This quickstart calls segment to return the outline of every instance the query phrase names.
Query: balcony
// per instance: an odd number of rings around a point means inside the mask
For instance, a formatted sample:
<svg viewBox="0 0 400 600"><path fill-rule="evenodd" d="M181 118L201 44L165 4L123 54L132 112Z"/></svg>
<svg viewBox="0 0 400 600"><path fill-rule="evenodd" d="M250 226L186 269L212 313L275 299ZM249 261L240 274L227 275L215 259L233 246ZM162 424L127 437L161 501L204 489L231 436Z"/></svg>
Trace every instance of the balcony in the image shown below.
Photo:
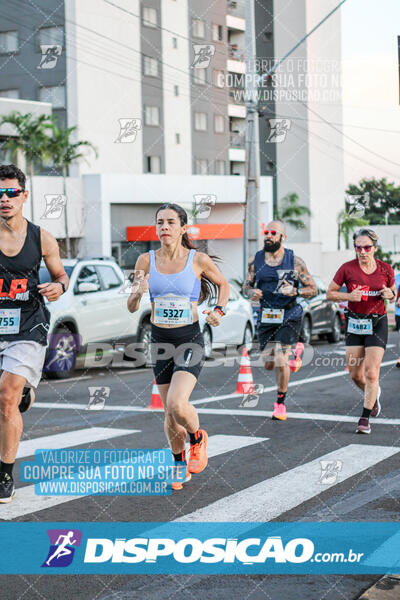
<svg viewBox="0 0 400 600"><path fill-rule="evenodd" d="M226 27L234 31L238 31L245 32L245 5L244 1L239 0L235 1L227 1Z"/></svg>

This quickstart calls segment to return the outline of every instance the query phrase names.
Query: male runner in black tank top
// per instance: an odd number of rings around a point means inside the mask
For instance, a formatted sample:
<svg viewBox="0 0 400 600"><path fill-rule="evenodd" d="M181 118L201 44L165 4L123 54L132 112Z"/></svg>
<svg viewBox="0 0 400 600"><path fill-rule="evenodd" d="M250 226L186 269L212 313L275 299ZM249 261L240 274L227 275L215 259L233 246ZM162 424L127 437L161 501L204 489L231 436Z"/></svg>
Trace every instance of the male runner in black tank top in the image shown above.
<svg viewBox="0 0 400 600"><path fill-rule="evenodd" d="M22 208L28 196L25 186L25 176L22 171L13 165L0 165L0 367L1 373L0 382L0 503L10 502L15 494L12 471L23 428L21 413L31 406L33 393L29 389L37 386L40 380L45 356L50 316L44 302L44 296L50 301L56 301L68 286L68 279L61 261L57 242L51 234L22 217ZM54 282L40 285L38 274L42 257Z"/></svg>

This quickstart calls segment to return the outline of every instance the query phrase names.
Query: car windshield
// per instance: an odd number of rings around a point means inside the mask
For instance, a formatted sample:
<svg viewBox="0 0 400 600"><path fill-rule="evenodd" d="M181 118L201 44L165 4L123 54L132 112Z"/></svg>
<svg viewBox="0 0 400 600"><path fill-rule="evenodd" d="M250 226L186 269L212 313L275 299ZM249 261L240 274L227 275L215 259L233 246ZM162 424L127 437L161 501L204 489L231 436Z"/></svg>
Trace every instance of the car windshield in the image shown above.
<svg viewBox="0 0 400 600"><path fill-rule="evenodd" d="M39 272L39 277L40 283L48 283L52 281L48 270L46 267L40 267ZM66 273L67 274L69 278L73 270L73 266L65 266L64 264L64 268Z"/></svg>

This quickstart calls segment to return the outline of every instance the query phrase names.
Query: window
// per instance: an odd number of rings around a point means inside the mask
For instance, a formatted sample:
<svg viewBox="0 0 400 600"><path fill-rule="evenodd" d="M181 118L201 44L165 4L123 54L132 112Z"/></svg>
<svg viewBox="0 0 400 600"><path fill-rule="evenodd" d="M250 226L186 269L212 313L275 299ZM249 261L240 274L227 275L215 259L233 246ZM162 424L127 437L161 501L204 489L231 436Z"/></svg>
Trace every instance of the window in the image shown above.
<svg viewBox="0 0 400 600"><path fill-rule="evenodd" d="M224 116L222 115L214 115L214 128L216 133L224 133L225 127L224 120Z"/></svg>
<svg viewBox="0 0 400 600"><path fill-rule="evenodd" d="M172 39L172 46L175 50L178 46L177 39L178 38L174 37Z"/></svg>
<svg viewBox="0 0 400 600"><path fill-rule="evenodd" d="M156 77L158 76L158 63L157 59L151 57L145 56L144 57L144 75Z"/></svg>
<svg viewBox="0 0 400 600"><path fill-rule="evenodd" d="M174 94L175 96L179 96L179 87L176 85L174 85Z"/></svg>
<svg viewBox="0 0 400 600"><path fill-rule="evenodd" d="M206 175L208 172L208 163L207 159L195 159L195 174L202 175Z"/></svg>
<svg viewBox="0 0 400 600"><path fill-rule="evenodd" d="M207 131L207 114L205 113L195 112L194 115L194 126L195 130L200 131Z"/></svg>
<svg viewBox="0 0 400 600"><path fill-rule="evenodd" d="M7 32L0 32L0 54L5 54L19 51L18 50L18 31L9 31Z"/></svg>
<svg viewBox="0 0 400 600"><path fill-rule="evenodd" d="M195 84L200 85L205 85L206 83L206 69L194 68L193 73L193 80Z"/></svg>
<svg viewBox="0 0 400 600"><path fill-rule="evenodd" d="M196 19L192 19L192 35L195 37L204 39L205 37L205 22L201 20Z"/></svg>
<svg viewBox="0 0 400 600"><path fill-rule="evenodd" d="M47 27L39 29L37 36L38 46L45 45L59 45L63 46L64 40L64 31L62 26L57 27Z"/></svg>
<svg viewBox="0 0 400 600"><path fill-rule="evenodd" d="M160 125L159 118L159 107L155 106L145 106L145 125L156 126Z"/></svg>
<svg viewBox="0 0 400 600"><path fill-rule="evenodd" d="M149 27L157 27L157 12L155 8L147 7L143 7L143 11L142 20L143 25Z"/></svg>
<svg viewBox="0 0 400 600"><path fill-rule="evenodd" d="M149 173L153 173L158 174L161 172L161 160L159 156L147 156L147 170Z"/></svg>
<svg viewBox="0 0 400 600"><path fill-rule="evenodd" d="M181 140L180 138L180 134L178 133L175 134L176 140L176 144L180 144Z"/></svg>
<svg viewBox="0 0 400 600"><path fill-rule="evenodd" d="M214 85L220 88L223 88L224 86L224 71L220 70L214 70Z"/></svg>
<svg viewBox="0 0 400 600"><path fill-rule="evenodd" d="M20 97L20 94L18 89L9 89L7 90L0 90L0 97L8 98L12 98L17 99Z"/></svg>
<svg viewBox="0 0 400 600"><path fill-rule="evenodd" d="M222 41L223 39L223 28L221 25L213 24L212 27L212 37L213 41Z"/></svg>
<svg viewBox="0 0 400 600"><path fill-rule="evenodd" d="M107 290L117 287L119 287L122 283L115 270L112 266L96 266L103 284L104 289Z"/></svg>
<svg viewBox="0 0 400 600"><path fill-rule="evenodd" d="M215 163L215 174L218 175L224 175L226 174L225 167L225 161L223 160L216 160Z"/></svg>
<svg viewBox="0 0 400 600"><path fill-rule="evenodd" d="M79 292L78 290L80 283L94 283L97 287L96 291L100 290L100 283L95 267L91 265L85 265L81 270L78 276L77 281L75 288L75 293L87 293L85 292Z"/></svg>
<svg viewBox="0 0 400 600"><path fill-rule="evenodd" d="M50 102L54 108L65 108L65 85L61 85L57 86L43 87L39 88L39 101L46 102Z"/></svg>

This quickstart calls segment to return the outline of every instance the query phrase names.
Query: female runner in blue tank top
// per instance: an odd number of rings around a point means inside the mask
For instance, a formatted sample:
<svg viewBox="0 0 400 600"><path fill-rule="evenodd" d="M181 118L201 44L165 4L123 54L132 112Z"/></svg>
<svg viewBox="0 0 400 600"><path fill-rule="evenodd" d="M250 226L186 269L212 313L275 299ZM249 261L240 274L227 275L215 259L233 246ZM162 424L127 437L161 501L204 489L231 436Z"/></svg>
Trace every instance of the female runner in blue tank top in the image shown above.
<svg viewBox="0 0 400 600"><path fill-rule="evenodd" d="M212 310L207 310L207 324L218 326L229 298L229 285L211 258L207 254L194 250L187 235L187 215L183 208L175 204L164 204L156 211L156 232L162 246L156 252L152 251L139 255L135 268L135 280L138 284L128 299L128 311L134 312L138 309L143 293L149 291L152 304L152 326L151 339L152 360L156 380L165 411L165 432L175 459L186 464L185 445L188 432L190 439L190 453L185 481L189 481L192 473L200 473L207 466L207 432L200 427L197 411L188 401L195 386L204 361L204 342L198 321L197 304L214 295L214 289L218 289L217 306ZM173 489L182 489L182 482L172 483ZM169 344L169 350L163 350L158 344Z"/></svg>

